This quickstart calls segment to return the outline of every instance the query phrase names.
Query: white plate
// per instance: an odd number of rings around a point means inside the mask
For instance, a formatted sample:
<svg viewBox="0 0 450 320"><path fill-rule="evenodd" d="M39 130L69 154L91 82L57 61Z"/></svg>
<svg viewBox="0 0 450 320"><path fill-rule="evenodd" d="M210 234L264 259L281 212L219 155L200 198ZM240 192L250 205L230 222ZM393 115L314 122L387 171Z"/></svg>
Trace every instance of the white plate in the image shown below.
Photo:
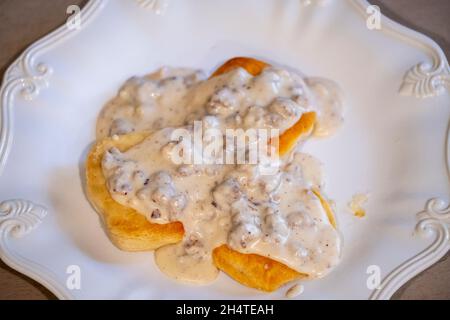
<svg viewBox="0 0 450 320"><path fill-rule="evenodd" d="M323 160L328 177L327 193L337 201L339 223L345 240L342 264L325 279L305 283L305 292L300 298L336 299L341 298L389 298L399 286L444 255L449 249L449 212L443 201L426 202L433 198L446 199L449 193L447 148L450 74L448 63L439 47L432 40L382 17L382 30L369 30L366 25L368 4L365 0L285 1L272 0L190 1L171 0L163 14L157 14L153 1L115 0L93 1L82 10L80 31L63 27L32 46L7 70L1 91L0 180L0 255L7 264L43 284L60 298L207 298L282 298L284 291L266 294L242 286L222 274L214 284L206 287L191 287L178 284L167 278L155 267L152 253L125 253L115 248L103 232L98 216L90 206L83 192L84 162L87 150L93 141L96 116L104 103L128 77L149 72L163 65L177 65L212 70L225 60L234 56L252 56L294 67L309 75L327 77L339 83L347 96L346 122L343 128L334 138L309 142L306 150ZM369 192L368 215L363 220L353 217L345 208L353 193ZM78 268L81 272L81 290L72 290L66 285ZM370 290L372 283L379 267L383 280L379 290ZM416 231L432 231L434 236L423 239Z"/></svg>

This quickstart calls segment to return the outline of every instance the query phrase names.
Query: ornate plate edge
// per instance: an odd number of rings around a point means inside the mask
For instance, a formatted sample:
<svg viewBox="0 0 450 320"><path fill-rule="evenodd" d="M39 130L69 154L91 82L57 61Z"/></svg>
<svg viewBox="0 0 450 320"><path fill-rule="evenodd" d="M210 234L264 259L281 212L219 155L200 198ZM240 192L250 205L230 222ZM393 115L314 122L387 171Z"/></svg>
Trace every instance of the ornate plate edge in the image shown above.
<svg viewBox="0 0 450 320"><path fill-rule="evenodd" d="M63 42L75 34L78 30L71 30L64 25L30 46L6 71L0 91L0 176L6 164L13 138L12 116L10 111L15 95L19 94L26 99L32 99L38 95L40 91L48 85L48 79L52 72L51 68L43 63L38 63L36 58L42 53ZM10 200L0 203L0 258L9 266L42 284L60 299L71 299L75 298L56 280L56 276L44 267L13 252L8 245L8 240L12 237L22 237L38 226L47 213L45 208L26 200ZM419 214L416 232L422 235L434 234L434 240L425 250L403 263L386 276L378 288L372 292L370 299L388 299L406 282L442 258L450 249L449 227L450 223L450 205L446 209L444 201L430 198L424 211ZM382 32L389 33L422 49L431 57L431 63L426 61L419 63L406 72L399 90L400 94L424 98L436 96L450 89L450 68L446 57L441 48L430 38L406 27L382 15ZM109 0L90 0L82 11L84 26L93 20ZM367 18L367 8L372 5L367 0L349 0L362 15ZM449 130L447 134L446 157L448 170L450 166Z"/></svg>
<svg viewBox="0 0 450 320"><path fill-rule="evenodd" d="M371 292L369 299L374 300L388 300L405 283L441 259L450 249L450 239L449 235L450 221L450 206L445 207L445 201L435 198L428 201L423 211L417 215L417 222L415 230L415 235L433 237L433 241L421 252L398 266L384 277L379 286ZM416 31L402 25L381 14L381 32L394 36L403 41L408 41L413 45L424 50L431 58L431 63L427 61L419 62L407 71L398 92L406 96L412 96L418 98L428 98L437 96L446 92L450 91L450 67L444 52L434 40ZM369 13L368 8L371 4L366 0L350 0L362 15L367 19ZM450 177L450 126L446 133L445 157L446 157L447 176Z"/></svg>
<svg viewBox="0 0 450 320"><path fill-rule="evenodd" d="M440 260L450 249L450 238L449 234L450 218L450 206L445 207L445 202L439 199L430 199L426 205L425 210L417 215L418 221L415 230L416 234L422 236L434 236L432 243L421 252L403 263L388 274L383 280L377 289L373 291L369 299L374 300L387 300L405 283L416 275Z"/></svg>
<svg viewBox="0 0 450 320"><path fill-rule="evenodd" d="M45 64L37 61L38 56L42 53L65 41L77 33L78 29L71 29L64 25L57 29L33 44L20 55L10 66L5 73L0 91L0 178L6 163L13 140L13 124L11 111L15 96L19 95L28 100L35 98L43 88L47 87L49 78L52 73L51 68ZM67 289L58 282L56 275L43 266L27 259L12 251L8 243L13 238L19 238L24 236L40 225L47 213L44 207L27 200L9 200L0 203L0 258L10 267L24 274L43 285L60 299L70 299L74 298ZM108 0L90 0L81 12L83 19L83 26L88 25L104 7Z"/></svg>
<svg viewBox="0 0 450 320"><path fill-rule="evenodd" d="M368 20L369 16L375 12L369 8L375 8L380 12L381 22L380 30L374 29L374 31L382 32L396 37L400 40L409 42L413 45L425 51L430 56L431 61L423 61L419 62L408 70L405 74L399 89L400 94L406 96L413 96L419 98L425 98L437 96L443 94L446 90L450 92L450 67L444 52L436 42L427 36L400 24L381 14L380 10L378 6L373 6L366 0L349 0L359 12Z"/></svg>
<svg viewBox="0 0 450 320"><path fill-rule="evenodd" d="M42 284L60 299L72 299L71 295L56 279L58 278L53 273L43 266L28 259L13 251L9 245L9 241L15 238L20 238L26 235L41 224L44 218L47 214L47 210L43 207L26 200L11 200L0 203L0 258L8 265L12 268L28 276Z"/></svg>

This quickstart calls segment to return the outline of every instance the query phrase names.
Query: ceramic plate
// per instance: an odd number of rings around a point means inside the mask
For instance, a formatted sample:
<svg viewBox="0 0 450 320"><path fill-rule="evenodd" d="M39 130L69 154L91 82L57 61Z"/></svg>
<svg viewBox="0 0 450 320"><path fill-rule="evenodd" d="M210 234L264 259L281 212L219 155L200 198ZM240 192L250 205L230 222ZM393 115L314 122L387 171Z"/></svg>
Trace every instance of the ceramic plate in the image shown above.
<svg viewBox="0 0 450 320"><path fill-rule="evenodd" d="M324 279L304 283L305 291L299 299L387 299L404 283L422 270L434 263L449 250L449 212L445 202L449 193L447 146L448 133L450 72L447 60L441 50L433 41L382 16L379 27L377 10L364 0L280 1L276 0L176 1L92 0L64 26L30 47L6 72L1 90L0 145L0 255L7 264L43 284L59 298L172 299L186 298L223 299L268 299L284 297L284 289L268 295L245 287L222 274L214 284L202 287L181 285L164 276L155 266L152 252L128 253L116 249L107 238L96 213L89 204L84 193L84 160L94 138L96 116L104 104L127 78L152 71L163 65L194 67L210 72L231 56L250 56L292 67L308 75L331 78L341 86L346 96L345 126L333 138L308 142L305 150L323 160L327 174L327 194L336 201L339 224L345 242L342 262L336 270ZM367 216L361 219L350 213L346 205L355 193L368 193Z"/></svg>

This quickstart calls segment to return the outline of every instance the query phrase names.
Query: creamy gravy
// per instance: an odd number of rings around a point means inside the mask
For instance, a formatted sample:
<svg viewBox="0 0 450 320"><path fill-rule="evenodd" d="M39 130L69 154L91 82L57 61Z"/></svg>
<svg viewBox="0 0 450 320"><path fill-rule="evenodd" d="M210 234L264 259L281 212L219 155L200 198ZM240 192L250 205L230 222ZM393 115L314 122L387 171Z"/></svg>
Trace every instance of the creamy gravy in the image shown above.
<svg viewBox="0 0 450 320"><path fill-rule="evenodd" d="M181 68L174 69L170 68L162 68L159 71L143 77L134 77L128 80L122 87L117 94L103 109L97 121L97 138L102 138L114 135L122 135L128 133L150 129L154 130L163 128L169 126L181 125L185 120L186 116L192 112L184 102L189 89L205 78L201 71Z"/></svg>
<svg viewBox="0 0 450 320"><path fill-rule="evenodd" d="M287 290L286 295L285 293L286 298L290 299L295 298L302 294L304 292L304 288L303 285L299 284L296 284Z"/></svg>
<svg viewBox="0 0 450 320"><path fill-rule="evenodd" d="M315 132L318 137L333 134L342 123L342 101L337 87L331 82L315 78L305 80L295 72L269 67L258 76L252 76L242 69L236 69L220 76L206 80L202 73L196 70L164 68L158 72L144 77L130 79L119 92L118 96L109 102L99 116L97 127L97 138L143 130L153 131L147 139L123 153L116 149L110 149L103 158L102 167L111 196L119 203L134 208L153 223L182 222L186 232L182 243L162 247L155 252L155 261L163 272L180 281L199 284L209 283L217 277L218 271L212 261L211 251L224 243L242 253L255 253L281 262L300 272L309 274L313 278L324 276L339 262L341 242L340 236L328 220L327 215L313 189L321 190L325 182L321 163L311 156L296 150L280 160L281 164L272 175L262 174L260 164L203 165L175 164L174 153L180 140L171 140L174 129L181 128L193 132L193 120L201 120L204 127L223 130L227 128L275 128L282 132L296 123L304 112L314 111L319 115Z"/></svg>

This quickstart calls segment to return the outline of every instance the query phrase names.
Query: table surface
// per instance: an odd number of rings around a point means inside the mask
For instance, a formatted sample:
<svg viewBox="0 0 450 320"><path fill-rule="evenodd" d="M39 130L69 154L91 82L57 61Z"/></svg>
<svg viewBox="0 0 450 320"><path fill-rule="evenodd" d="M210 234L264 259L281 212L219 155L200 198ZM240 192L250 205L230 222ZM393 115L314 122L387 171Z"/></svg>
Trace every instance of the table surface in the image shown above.
<svg viewBox="0 0 450 320"><path fill-rule="evenodd" d="M25 48L63 23L67 19L66 10L69 5L76 4L83 6L88 0L1 0L0 5L0 59L0 76L2 77L6 69ZM428 35L438 42L449 58L450 51L450 21L447 16L450 11L450 0L371 0L371 3L378 5L384 14L409 27ZM393 299L450 299L450 253L438 263L407 283L394 295ZM54 295L47 290L43 286L13 270L0 261L0 299L55 299Z"/></svg>

